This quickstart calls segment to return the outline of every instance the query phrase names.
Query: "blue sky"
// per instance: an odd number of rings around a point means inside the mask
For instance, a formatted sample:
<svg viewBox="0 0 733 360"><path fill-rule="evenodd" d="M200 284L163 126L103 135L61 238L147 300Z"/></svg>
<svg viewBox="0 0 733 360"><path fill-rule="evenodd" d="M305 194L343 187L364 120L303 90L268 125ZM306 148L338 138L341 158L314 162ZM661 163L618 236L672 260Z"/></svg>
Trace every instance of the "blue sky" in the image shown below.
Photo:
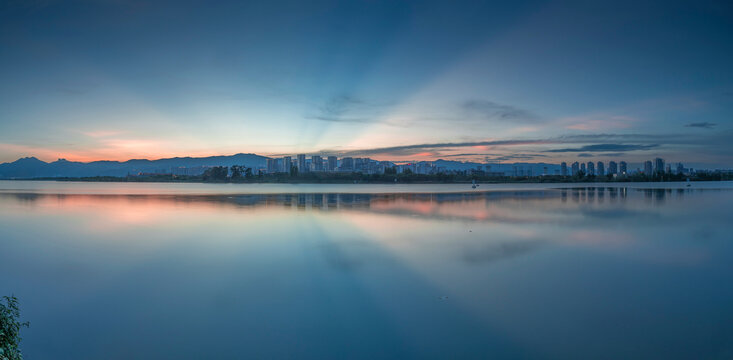
<svg viewBox="0 0 733 360"><path fill-rule="evenodd" d="M729 2L568 2L360 1L294 1L238 2L104 0L100 1L11 1L0 4L0 162L26 156L80 160L147 158L251 152L268 155L323 152L402 160L452 159L482 161L574 161L578 159L643 161L660 155L670 161L733 167L733 37L733 5Z"/></svg>

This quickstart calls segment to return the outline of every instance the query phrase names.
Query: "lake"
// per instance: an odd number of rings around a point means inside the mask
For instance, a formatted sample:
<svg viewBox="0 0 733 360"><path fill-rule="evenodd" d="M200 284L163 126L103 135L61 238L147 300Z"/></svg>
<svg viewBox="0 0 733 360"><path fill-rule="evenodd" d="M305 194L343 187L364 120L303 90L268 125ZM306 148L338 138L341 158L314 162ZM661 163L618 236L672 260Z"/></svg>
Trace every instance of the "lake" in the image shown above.
<svg viewBox="0 0 733 360"><path fill-rule="evenodd" d="M0 181L0 295L17 295L23 318L32 324L22 331L25 359L377 359L598 359L733 359L733 186L732 182L682 183L538 184L430 185L362 185L87 183L39 181Z"/></svg>

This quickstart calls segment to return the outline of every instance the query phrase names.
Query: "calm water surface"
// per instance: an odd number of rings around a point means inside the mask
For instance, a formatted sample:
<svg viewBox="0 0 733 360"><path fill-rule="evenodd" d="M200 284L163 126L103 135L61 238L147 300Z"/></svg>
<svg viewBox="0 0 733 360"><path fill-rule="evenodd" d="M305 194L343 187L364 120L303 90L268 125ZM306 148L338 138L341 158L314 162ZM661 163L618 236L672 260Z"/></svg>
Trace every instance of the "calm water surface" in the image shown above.
<svg viewBox="0 0 733 360"><path fill-rule="evenodd" d="M492 358L597 359L733 359L733 185L729 183L647 184L481 185L478 192L465 185L241 185L73 183L0 181L0 295L14 293L20 300L24 319L32 322L23 332L23 350L27 359L271 359L386 358L483 359Z"/></svg>

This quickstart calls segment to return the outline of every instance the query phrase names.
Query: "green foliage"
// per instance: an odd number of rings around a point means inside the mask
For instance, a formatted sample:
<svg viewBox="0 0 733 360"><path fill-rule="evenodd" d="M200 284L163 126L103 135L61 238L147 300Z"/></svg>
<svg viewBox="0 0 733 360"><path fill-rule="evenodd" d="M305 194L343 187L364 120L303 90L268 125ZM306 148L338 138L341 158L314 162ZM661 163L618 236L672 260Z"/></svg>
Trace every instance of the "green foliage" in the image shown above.
<svg viewBox="0 0 733 360"><path fill-rule="evenodd" d="M231 178L232 180L236 180L240 179L244 176L245 172L245 166L234 165L230 167Z"/></svg>
<svg viewBox="0 0 733 360"><path fill-rule="evenodd" d="M582 183L605 182L640 182L685 181L689 178L692 181L716 181L733 180L733 172L716 171L700 172L687 175L672 173L661 173L647 175L635 172L630 174L614 176L610 174L600 175L591 175L580 171L575 175L569 176L553 175L512 177L492 174L476 174L469 171L452 171L447 173L427 174L418 174L407 171L397 175L397 167L386 168L384 174L367 174L359 172L305 172L299 173L297 167L293 166L290 172L281 172L273 174L264 174L259 171L255 177L252 168L241 166L232 166L232 168L222 167L209 168L203 175L182 175L158 174L139 176L111 177L61 178L51 178L47 180L62 181L158 182L191 182L280 183L438 183L469 183L473 180L483 183L556 183L565 182ZM231 169L231 177L226 176ZM244 176L240 175L243 170Z"/></svg>
<svg viewBox="0 0 733 360"><path fill-rule="evenodd" d="M20 312L18 306L17 298L13 296L3 296L0 302L0 360L22 360L22 355L19 346L21 339L19 334L21 328L30 326L28 322L23 323L19 322Z"/></svg>
<svg viewBox="0 0 733 360"><path fill-rule="evenodd" d="M224 166L216 166L207 169L203 175L203 181L226 181L228 174L228 168Z"/></svg>

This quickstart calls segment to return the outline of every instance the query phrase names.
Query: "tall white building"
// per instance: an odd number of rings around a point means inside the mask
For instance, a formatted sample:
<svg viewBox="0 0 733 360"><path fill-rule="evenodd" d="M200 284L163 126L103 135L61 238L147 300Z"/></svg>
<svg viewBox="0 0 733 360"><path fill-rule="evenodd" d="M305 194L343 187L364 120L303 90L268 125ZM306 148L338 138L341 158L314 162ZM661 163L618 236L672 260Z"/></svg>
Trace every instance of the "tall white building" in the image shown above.
<svg viewBox="0 0 733 360"><path fill-rule="evenodd" d="M290 156L285 156L287 157L283 157L282 162L282 172L290 173L290 172L292 165L292 160Z"/></svg>
<svg viewBox="0 0 733 360"><path fill-rule="evenodd" d="M312 162L311 160L312 166L314 171L320 172L324 170L323 165L323 160L321 156L315 155L313 156L312 157Z"/></svg>
<svg viewBox="0 0 733 360"><path fill-rule="evenodd" d="M619 175L622 176L623 176L627 175L628 171L627 168L627 164L625 161L621 161L619 164Z"/></svg>
<svg viewBox="0 0 733 360"><path fill-rule="evenodd" d="M663 159L659 158L655 158L654 163L654 172L656 173L660 173L664 172L665 168L665 163Z"/></svg>
<svg viewBox="0 0 733 360"><path fill-rule="evenodd" d="M343 157L341 161L341 165L340 170L343 171L350 171L348 172L354 171L354 159L350 157Z"/></svg>
<svg viewBox="0 0 733 360"><path fill-rule="evenodd" d="M335 156L328 156L327 159L327 171L332 172L337 170L337 157Z"/></svg>
<svg viewBox="0 0 733 360"><path fill-rule="evenodd" d="M301 172L306 172L309 170L308 169L306 165L306 155L304 154L298 154L297 157L297 163L298 171Z"/></svg>

